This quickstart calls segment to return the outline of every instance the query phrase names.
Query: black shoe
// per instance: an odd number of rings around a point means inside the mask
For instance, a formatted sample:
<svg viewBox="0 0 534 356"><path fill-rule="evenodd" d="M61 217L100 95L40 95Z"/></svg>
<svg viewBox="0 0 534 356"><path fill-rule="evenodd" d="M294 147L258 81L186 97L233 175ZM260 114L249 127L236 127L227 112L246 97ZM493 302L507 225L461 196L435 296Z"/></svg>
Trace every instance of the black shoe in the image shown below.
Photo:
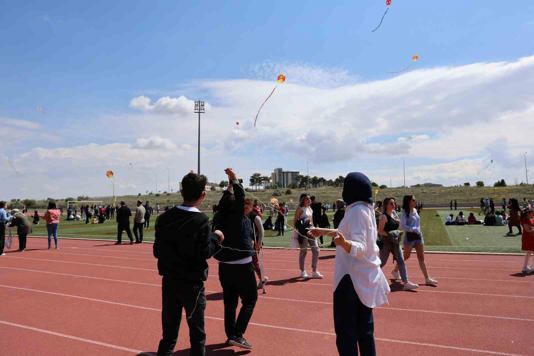
<svg viewBox="0 0 534 356"><path fill-rule="evenodd" d="M235 346L246 349L250 349L249 350L253 348L253 346L247 343L247 341L242 337L237 337L233 339L231 339L228 341L230 345Z"/></svg>
<svg viewBox="0 0 534 356"><path fill-rule="evenodd" d="M130 241L130 245L134 244L134 241Z"/></svg>
<svg viewBox="0 0 534 356"><path fill-rule="evenodd" d="M115 243L113 244L115 245L121 245L121 242L117 242Z"/></svg>

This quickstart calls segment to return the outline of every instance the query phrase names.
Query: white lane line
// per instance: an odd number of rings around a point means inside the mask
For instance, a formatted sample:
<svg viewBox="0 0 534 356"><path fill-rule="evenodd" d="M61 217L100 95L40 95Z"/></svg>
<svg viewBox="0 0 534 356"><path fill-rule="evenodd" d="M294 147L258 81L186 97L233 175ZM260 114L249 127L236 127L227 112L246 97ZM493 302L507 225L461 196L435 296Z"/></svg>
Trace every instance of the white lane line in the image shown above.
<svg viewBox="0 0 534 356"><path fill-rule="evenodd" d="M66 294L19 287L3 285L0 285L2 287L32 292L48 294L79 299L86 300L108 304L117 305L137 309L161 312L161 309L115 302L99 299ZM518 354L505 353L483 350L442 345L406 341L402 340L379 338L375 339L381 341L405 344L417 345L440 348L451 349L457 350L501 355L518 356ZM335 336L334 333L315 330L294 328L253 322L250 322L249 325L254 325L269 328L299 332ZM205 318L215 320L223 321L223 318L217 317L205 316Z"/></svg>
<svg viewBox="0 0 534 356"><path fill-rule="evenodd" d="M61 255L66 255L81 256L85 256L101 258L111 258L127 260L138 261L151 262L155 263L158 261L154 258L150 258L152 259L146 258L137 258L125 257L117 256L101 255L78 253L72 253L66 252L59 250L62 251L58 254Z"/></svg>
<svg viewBox="0 0 534 356"><path fill-rule="evenodd" d="M84 262L69 261L50 259L35 258L23 257L18 256L16 257L10 257L14 259L19 259L39 261L53 262L64 263L69 263L73 264L93 266L102 267L106 267L122 269L138 270L156 272L157 274L157 270L154 268L150 269L146 268L133 267L117 265L113 265L99 264Z"/></svg>
<svg viewBox="0 0 534 356"><path fill-rule="evenodd" d="M484 293L471 292L455 291L418 290L417 293L428 293L451 294L468 295L487 296L492 297L515 298L534 299L534 296L514 295ZM94 266L101 267L105 267L122 269L137 270L156 272L156 269L150 269L144 268L123 266L88 263L84 262L66 261L59 260L45 259L22 257L15 257L18 259L22 259L40 261L45 261L63 263L69 263L73 264ZM323 286L327 286L332 287L332 284L318 283L309 283L309 285Z"/></svg>
<svg viewBox="0 0 534 356"><path fill-rule="evenodd" d="M425 313L447 315L451 315L463 317L471 317L495 319L530 322L534 322L534 319L512 317L465 313L440 311L392 307L380 307L376 310L387 310L408 312ZM3 285L0 284L1 287L16 289L40 293L50 294L81 299L92 301L114 304L130 307L137 307L132 305L93 298L73 295L56 292L52 292L36 289ZM259 298L278 301L327 305L332 305L332 302L299 299L279 297L274 297L261 295ZM108 281L130 283L130 281L103 279ZM81 275L74 275L64 274L62 275L77 277L86 277ZM220 293L220 291L216 291L206 290L207 293ZM151 284L146 284L149 286L156 287L160 287L159 285ZM150 308L147 310L156 310L158 309ZM102 279L97 277L93 277L93 279Z"/></svg>
<svg viewBox="0 0 534 356"><path fill-rule="evenodd" d="M0 320L0 324L3 324L8 326L20 328L33 331L55 336L77 341L79 341L109 348L137 354L141 353L144 351L124 347L107 343L79 337L75 336L44 329L34 327L15 323L9 322L4 320Z"/></svg>
<svg viewBox="0 0 534 356"><path fill-rule="evenodd" d="M54 275L70 277L79 278L83 278L97 280L113 282L130 284L157 287L161 287L161 284L148 283L135 281L116 279L107 278L101 277L96 277L92 276L75 274L63 273L47 271L31 269L24 268L6 267L0 266L0 268L12 270L16 270L29 272L36 273L41 273Z"/></svg>

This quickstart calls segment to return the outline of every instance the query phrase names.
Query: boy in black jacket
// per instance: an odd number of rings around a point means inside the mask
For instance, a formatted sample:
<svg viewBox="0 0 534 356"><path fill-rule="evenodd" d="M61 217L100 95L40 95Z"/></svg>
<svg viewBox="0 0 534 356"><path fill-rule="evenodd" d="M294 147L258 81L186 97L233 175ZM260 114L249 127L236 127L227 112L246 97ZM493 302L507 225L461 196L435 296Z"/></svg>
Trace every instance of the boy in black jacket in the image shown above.
<svg viewBox="0 0 534 356"><path fill-rule="evenodd" d="M205 187L207 180L204 175L190 173L183 177L181 194L184 200L182 205L168 210L157 218L155 226L155 242L153 246L153 252L158 261L159 274L163 276L162 281L162 321L163 337L159 344L157 355L172 355L177 341L179 327L183 308L185 309L190 335L191 355L205 355L205 347L206 335L204 329L204 312L206 305L205 289L203 283L208 277L208 266L206 259L210 258L218 249L219 244L225 239L222 232L217 230L212 234L208 217L197 209L206 196Z"/></svg>
<svg viewBox="0 0 534 356"><path fill-rule="evenodd" d="M252 349L243 336L252 315L258 297L252 257L255 253L252 247L252 241L254 237L254 232L251 221L245 214L245 194L242 186L237 179L236 175L230 167L224 171L228 176L230 184L228 189L224 193L218 205L218 211L214 218L214 226L224 233L225 239L222 244L223 248L215 257L219 262L219 278L223 291L225 332L228 338L227 344L247 349ZM236 313L239 298L243 304L236 320Z"/></svg>

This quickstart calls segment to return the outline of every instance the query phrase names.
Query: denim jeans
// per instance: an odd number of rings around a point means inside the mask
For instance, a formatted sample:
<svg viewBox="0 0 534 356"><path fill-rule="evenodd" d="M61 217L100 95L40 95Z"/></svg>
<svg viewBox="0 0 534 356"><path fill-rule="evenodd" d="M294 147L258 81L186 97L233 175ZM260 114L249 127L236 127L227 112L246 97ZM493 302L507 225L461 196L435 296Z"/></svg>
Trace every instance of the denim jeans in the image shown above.
<svg viewBox="0 0 534 356"><path fill-rule="evenodd" d="M396 260L399 267L399 271L403 282L408 282L407 272L402 251L399 243L394 243L388 238L383 238L383 245L380 251L381 267L384 267L387 262L390 253L392 253Z"/></svg>
<svg viewBox="0 0 534 356"><path fill-rule="evenodd" d="M51 245L51 241L52 235L54 236L54 240L56 248L58 245L58 240L57 236L58 226L60 224L56 223L51 223L53 224L47 224L48 240L48 246L50 249Z"/></svg>

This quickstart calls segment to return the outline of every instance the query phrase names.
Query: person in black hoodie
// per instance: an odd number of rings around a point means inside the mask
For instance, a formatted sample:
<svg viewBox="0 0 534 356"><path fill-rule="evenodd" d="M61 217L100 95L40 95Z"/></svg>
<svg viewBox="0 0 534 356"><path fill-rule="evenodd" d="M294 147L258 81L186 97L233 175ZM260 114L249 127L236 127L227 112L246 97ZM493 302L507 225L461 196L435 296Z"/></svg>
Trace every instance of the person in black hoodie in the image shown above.
<svg viewBox="0 0 534 356"><path fill-rule="evenodd" d="M155 241L153 247L153 254L158 260L158 270L162 278L162 322L163 336L159 344L157 355L172 355L177 341L182 311L184 307L189 328L191 348L191 355L205 355L205 347L206 335L204 329L204 312L206 305L205 291L203 282L207 280L208 274L208 265L206 260L219 250L219 245L224 239L223 233L218 230L211 232L208 217L197 209L206 196L205 187L207 179L204 175L189 173L181 181L181 194L184 200L182 205L170 209L157 218L155 226Z"/></svg>
<svg viewBox="0 0 534 356"><path fill-rule="evenodd" d="M253 312L258 297L252 257L255 253L252 247L252 241L254 237L254 231L251 221L245 214L245 193L234 171L229 167L225 171L229 179L229 186L219 201L218 210L213 219L214 226L222 231L225 237L221 250L215 257L219 262L219 278L223 291L225 332L228 338L227 344L247 349L253 349L243 337ZM241 299L242 306L236 321L236 314L239 298Z"/></svg>
<svg viewBox="0 0 534 356"><path fill-rule="evenodd" d="M126 231L127 234L130 240L130 244L133 244L133 237L130 228L130 220L131 212L129 208L124 201L120 201L120 207L117 211L116 218L118 228L117 241L114 245L120 245L122 238L122 231Z"/></svg>

